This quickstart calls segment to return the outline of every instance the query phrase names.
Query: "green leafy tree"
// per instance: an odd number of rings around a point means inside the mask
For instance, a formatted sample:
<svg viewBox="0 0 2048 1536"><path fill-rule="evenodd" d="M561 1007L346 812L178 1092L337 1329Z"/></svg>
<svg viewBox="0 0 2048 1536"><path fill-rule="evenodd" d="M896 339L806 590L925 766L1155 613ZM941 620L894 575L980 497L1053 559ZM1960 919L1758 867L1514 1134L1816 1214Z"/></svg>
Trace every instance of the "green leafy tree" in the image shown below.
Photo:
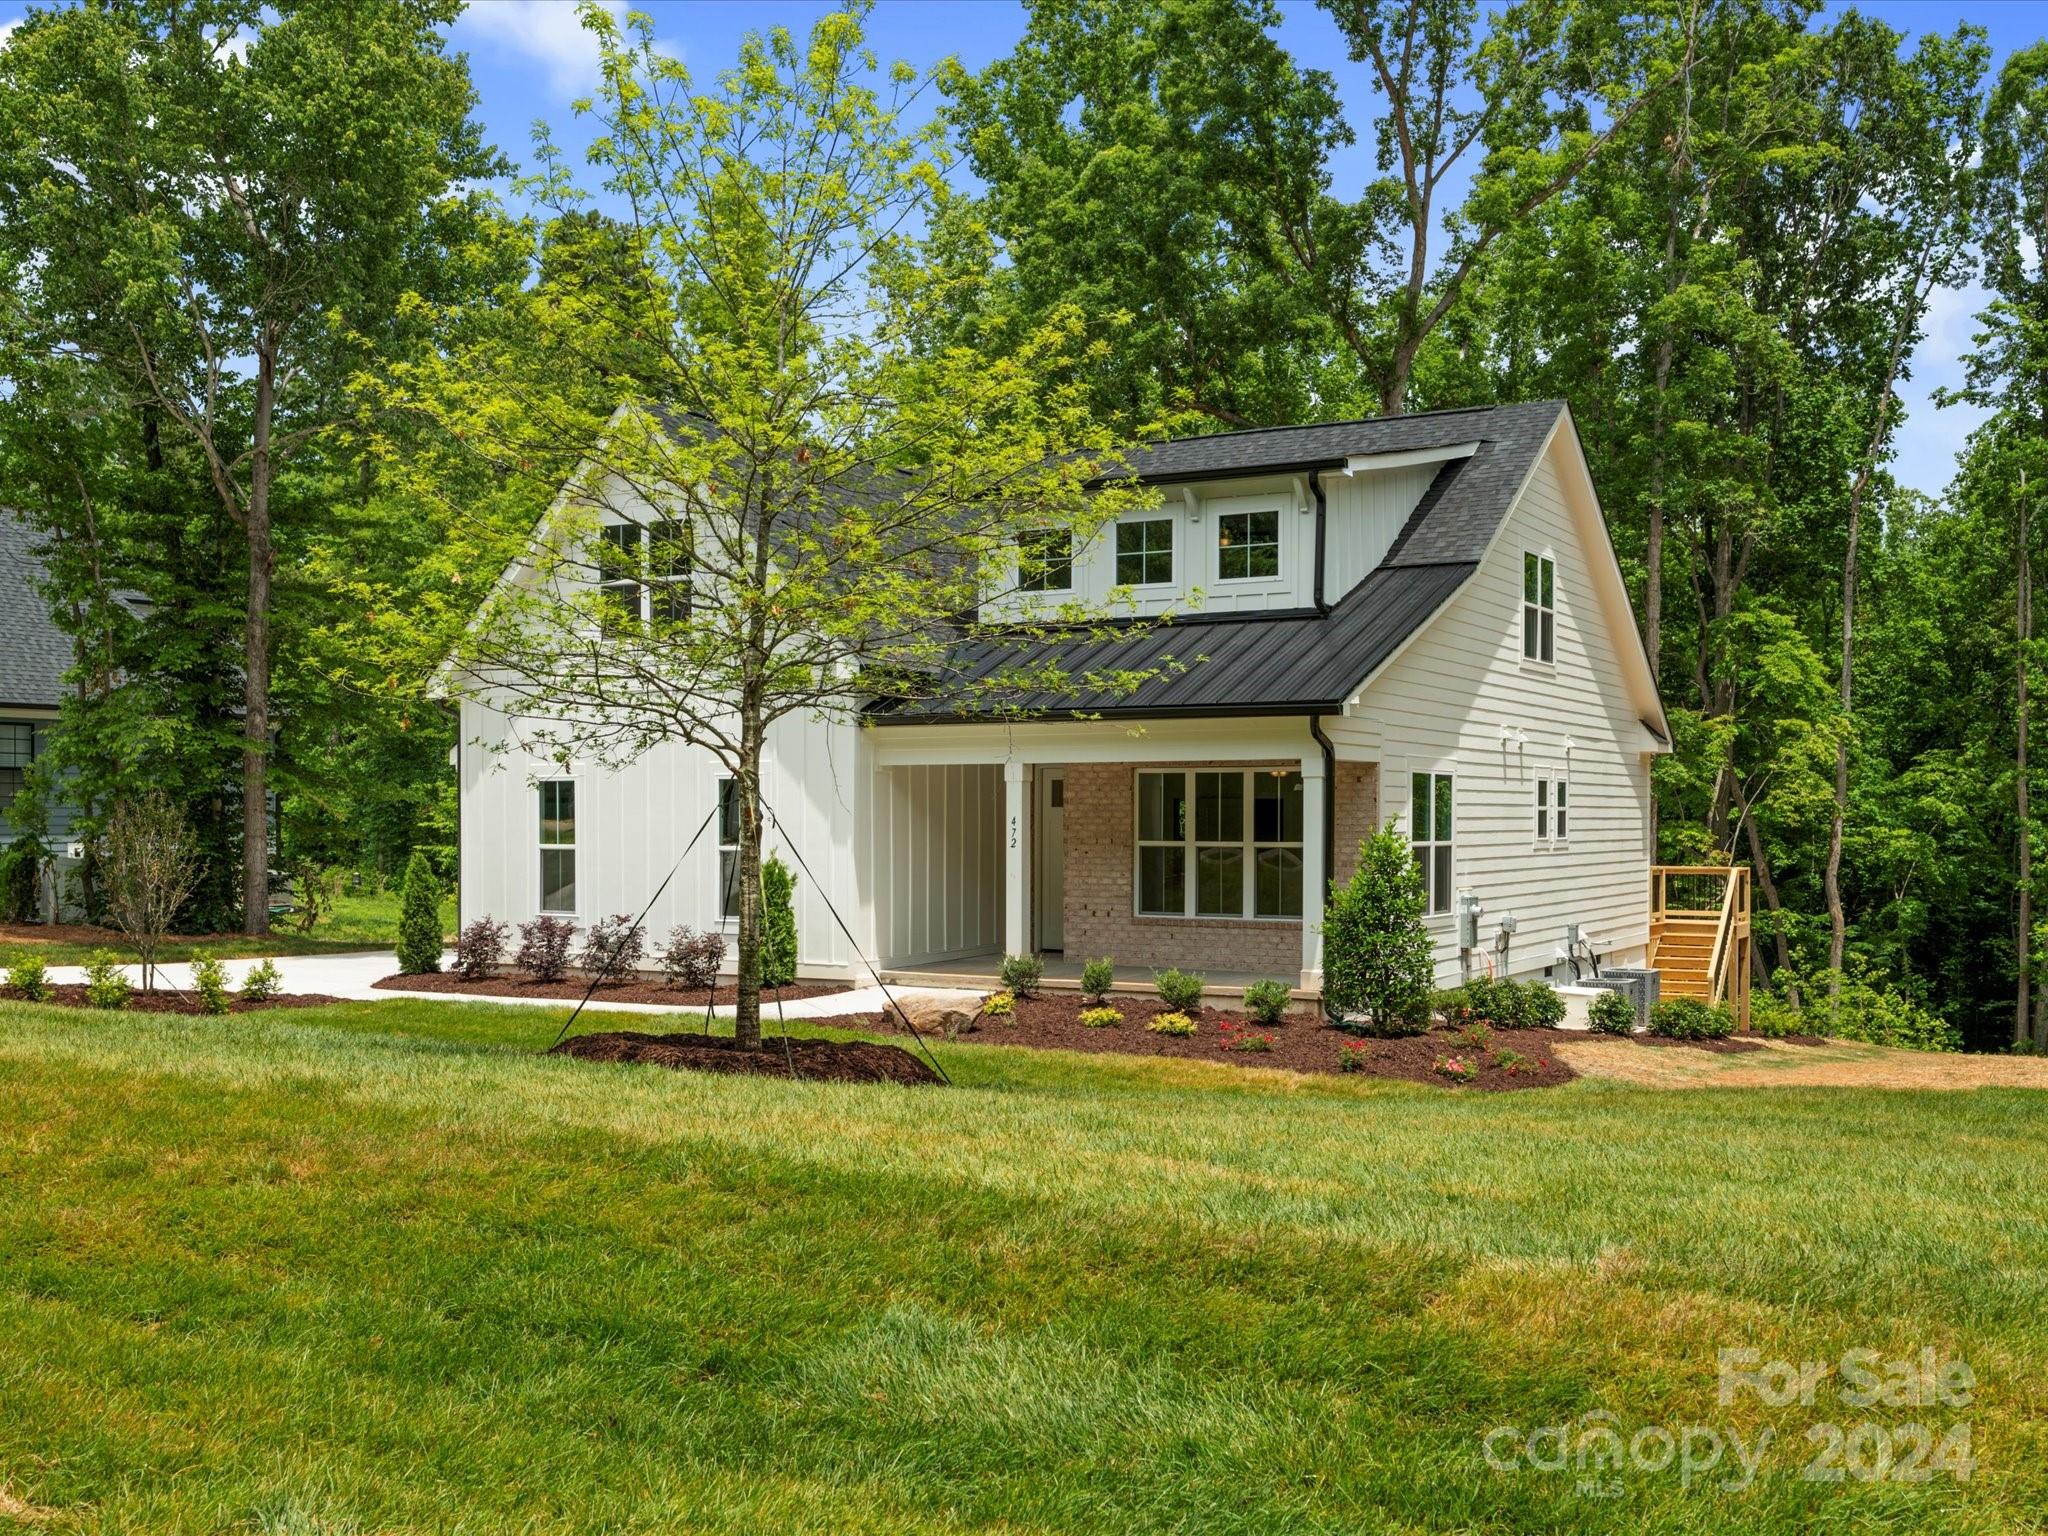
<svg viewBox="0 0 2048 1536"><path fill-rule="evenodd" d="M140 417L154 449L186 458L240 539L240 884L246 932L267 931L272 678L281 473L351 411L344 385L356 368L407 343L400 302L407 293L440 293L461 275L460 247L484 195L460 190L502 169L478 138L464 61L447 54L440 31L458 11L454 0L372 0L344 7L293 0L136 0L125 4L31 11L0 51L0 269L17 289L15 357L51 367L86 366L117 407Z"/></svg>
<svg viewBox="0 0 2048 1536"><path fill-rule="evenodd" d="M762 873L762 891L764 922L761 970L762 984L769 987L787 986L796 980L798 957L798 937L793 898L797 880L779 856L770 854L764 862Z"/></svg>
<svg viewBox="0 0 2048 1536"><path fill-rule="evenodd" d="M768 727L791 714L851 714L868 697L1006 705L1021 689L1128 688L1140 675L1073 676L1043 639L1097 617L1077 603L1024 609L981 631L998 663L982 675L964 667L958 617L1015 592L1020 528L1063 529L1079 545L1153 494L1103 478L1121 469L1116 436L1093 417L1078 374L1110 344L1071 311L1047 319L1001 358L929 339L973 277L934 244L951 202L940 130L905 126L919 77L877 67L854 15L825 16L803 43L781 29L747 39L737 66L703 86L655 46L648 25L584 8L603 57L594 161L630 229L605 243L610 280L593 288L508 285L488 305L431 315L447 339L440 354L392 370L372 399L421 436L392 442L385 473L401 476L443 538L400 604L369 598L386 627L369 631L422 676L433 661L446 690L517 715L529 748L612 767L667 741L705 749L738 784L738 1041L758 1049L764 952L762 755ZM630 341L590 362L554 344L599 295L619 307L603 334ZM577 210L574 181L547 144L536 196L563 216ZM599 538L604 523L628 530L623 544ZM478 607L478 588L511 570ZM568 487L546 518L531 511Z"/></svg>
<svg viewBox="0 0 2048 1536"><path fill-rule="evenodd" d="M401 971L413 974L439 971L444 939L439 913L442 892L441 884L424 852L415 851L409 859L402 884L397 956Z"/></svg>
<svg viewBox="0 0 2048 1536"><path fill-rule="evenodd" d="M1392 822L1360 844L1358 867L1347 884L1333 882L1325 909L1323 943L1323 993L1326 1008L1336 1016L1362 1016L1372 1033L1387 1035L1418 1033L1427 1025L1433 984L1432 944L1424 922L1426 896L1413 853Z"/></svg>

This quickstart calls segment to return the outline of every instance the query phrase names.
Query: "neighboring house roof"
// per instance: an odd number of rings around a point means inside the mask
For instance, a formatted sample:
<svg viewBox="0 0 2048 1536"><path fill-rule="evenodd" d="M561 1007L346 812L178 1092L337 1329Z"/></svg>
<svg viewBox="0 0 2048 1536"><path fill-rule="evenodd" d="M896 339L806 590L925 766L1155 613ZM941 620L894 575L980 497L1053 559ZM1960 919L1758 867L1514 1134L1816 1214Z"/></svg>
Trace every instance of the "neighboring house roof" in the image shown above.
<svg viewBox="0 0 2048 1536"><path fill-rule="evenodd" d="M1349 458L1478 445L1475 451L1440 468L1379 566L1324 613L1298 611L1182 616L1135 626L1131 636L1047 641L1029 645L966 641L955 663L967 683L1054 662L1069 674L1157 671L1129 694L1061 693L1002 699L1003 708L1127 715L1282 713L1341 709L1357 686L1391 657L1471 577L1567 407L1556 401L1229 433L1157 444L1130 455L1131 471L1150 482L1340 468ZM931 700L877 707L877 722L921 723L963 718L962 706ZM963 707L972 710L972 686L962 693Z"/></svg>
<svg viewBox="0 0 2048 1536"><path fill-rule="evenodd" d="M72 659L71 639L51 620L48 602L34 584L42 578L43 565L36 552L37 535L16 513L0 507L0 706L58 707L64 690L64 674Z"/></svg>

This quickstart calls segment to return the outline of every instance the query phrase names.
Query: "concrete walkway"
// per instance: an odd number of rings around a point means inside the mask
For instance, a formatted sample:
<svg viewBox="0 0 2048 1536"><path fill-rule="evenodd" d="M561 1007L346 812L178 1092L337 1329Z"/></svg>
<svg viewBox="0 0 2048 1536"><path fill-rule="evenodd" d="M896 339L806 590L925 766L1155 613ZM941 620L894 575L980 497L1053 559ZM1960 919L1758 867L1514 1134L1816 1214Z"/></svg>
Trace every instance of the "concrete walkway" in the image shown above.
<svg viewBox="0 0 2048 1536"><path fill-rule="evenodd" d="M574 1006L574 999L510 996L463 997L444 992L376 988L372 983L397 971L396 955L391 950L342 954L283 956L273 958L288 992L323 994L349 1000L382 1001L403 998L561 1008ZM871 985L831 996L794 999L781 1004L781 1017L823 1019L881 1012L889 1000L880 987ZM601 994L591 999L590 1011L648 1014L702 1013L703 1009L673 1005L606 1001ZM157 966L158 986L179 990L191 989L190 964L172 963ZM888 998L980 998L980 993L890 986ZM52 966L49 975L53 983L83 983L84 966ZM224 960L231 986L239 987L243 977L259 958ZM133 982L140 983L139 966L122 967ZM730 1017L733 1008L723 1003L713 1010L716 1016ZM764 1002L764 1015L775 1017L775 1003ZM444 970L453 967L453 952L443 955Z"/></svg>

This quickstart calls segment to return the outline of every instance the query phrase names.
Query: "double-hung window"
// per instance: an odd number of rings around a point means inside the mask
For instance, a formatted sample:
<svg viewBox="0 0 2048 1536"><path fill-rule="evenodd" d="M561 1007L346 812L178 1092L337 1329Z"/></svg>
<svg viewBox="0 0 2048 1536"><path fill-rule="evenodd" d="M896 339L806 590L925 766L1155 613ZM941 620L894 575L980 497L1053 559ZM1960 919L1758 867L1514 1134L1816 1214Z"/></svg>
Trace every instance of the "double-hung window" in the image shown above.
<svg viewBox="0 0 2048 1536"><path fill-rule="evenodd" d="M1280 574L1279 545L1279 514L1277 510L1224 513L1217 518L1218 559L1217 578L1224 581L1272 578Z"/></svg>
<svg viewBox="0 0 2048 1536"><path fill-rule="evenodd" d="M543 780L539 785L539 815L540 910L549 913L574 914L577 910L576 800L575 780Z"/></svg>
<svg viewBox="0 0 2048 1536"><path fill-rule="evenodd" d="M691 599L691 550L688 524L664 520L647 527L632 523L606 524L601 528L597 559L603 628L607 634L624 633L650 623L676 623L688 618Z"/></svg>
<svg viewBox="0 0 2048 1536"><path fill-rule="evenodd" d="M1174 520L1170 518L1133 519L1118 523L1115 530L1115 583L1120 586L1156 585L1169 584L1174 580Z"/></svg>
<svg viewBox="0 0 2048 1536"><path fill-rule="evenodd" d="M29 722L0 722L0 814L4 814L19 793L25 788L27 773L35 758L35 726Z"/></svg>
<svg viewBox="0 0 2048 1536"><path fill-rule="evenodd" d="M1427 911L1435 915L1451 910L1453 878L1453 778L1450 774L1418 772L1411 777L1411 848L1423 881Z"/></svg>
<svg viewBox="0 0 2048 1536"><path fill-rule="evenodd" d="M1535 783L1535 836L1538 841L1565 841L1568 837L1568 780L1562 777L1552 778L1538 778Z"/></svg>
<svg viewBox="0 0 2048 1536"><path fill-rule="evenodd" d="M1302 915L1302 776L1293 769L1255 769L1142 771L1137 777L1137 913L1166 916L1290 918Z"/></svg>
<svg viewBox="0 0 2048 1536"><path fill-rule="evenodd" d="M1551 557L1530 553L1524 553L1523 654L1524 659L1550 663L1554 661L1555 619L1554 602L1555 567Z"/></svg>
<svg viewBox="0 0 2048 1536"><path fill-rule="evenodd" d="M1073 587L1072 534L1064 529L1025 531L1017 540L1018 590L1027 593L1066 592Z"/></svg>
<svg viewBox="0 0 2048 1536"><path fill-rule="evenodd" d="M738 918L740 904L738 870L741 823L739 784L736 778L722 777L717 782L718 804L718 848L719 910L722 918Z"/></svg>

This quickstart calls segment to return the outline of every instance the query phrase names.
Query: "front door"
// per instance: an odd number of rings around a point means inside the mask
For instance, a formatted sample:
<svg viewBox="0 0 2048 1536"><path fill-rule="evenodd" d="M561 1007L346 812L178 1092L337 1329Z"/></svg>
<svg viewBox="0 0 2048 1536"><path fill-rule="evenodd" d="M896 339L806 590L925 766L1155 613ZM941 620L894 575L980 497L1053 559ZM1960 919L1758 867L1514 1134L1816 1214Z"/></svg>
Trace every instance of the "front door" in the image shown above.
<svg viewBox="0 0 2048 1536"><path fill-rule="evenodd" d="M1063 831L1064 780L1062 770L1040 770L1036 779L1036 803L1033 876L1035 941L1039 951L1063 952L1064 858Z"/></svg>

